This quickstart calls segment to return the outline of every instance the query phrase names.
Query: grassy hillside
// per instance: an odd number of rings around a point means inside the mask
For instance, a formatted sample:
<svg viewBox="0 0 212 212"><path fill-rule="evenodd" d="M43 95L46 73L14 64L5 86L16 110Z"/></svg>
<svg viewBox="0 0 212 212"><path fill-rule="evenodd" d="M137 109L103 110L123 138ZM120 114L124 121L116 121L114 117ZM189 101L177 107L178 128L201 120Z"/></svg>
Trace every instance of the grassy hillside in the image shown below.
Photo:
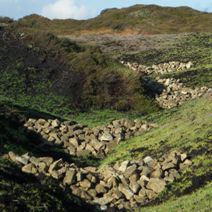
<svg viewBox="0 0 212 212"><path fill-rule="evenodd" d="M211 200L212 198L212 190L211 192L212 184L210 183L209 183L205 186L204 186L200 189L188 195L183 196L178 198L174 198L168 202L165 203L157 206L152 207L148 207L142 208L137 211L144 212L162 212L166 211L173 212L182 212L180 211L189 212L191 211L208 212L212 210Z"/></svg>
<svg viewBox="0 0 212 212"><path fill-rule="evenodd" d="M178 109L173 109L166 112L154 114L152 116L146 117L149 121L152 121L158 124L158 128L151 131L142 136L137 137L130 139L126 142L124 142L115 148L112 153L107 156L102 162L102 164L114 163L119 160L123 161L127 159L129 160L144 157L148 155L159 155L170 150L178 150L187 151L193 162L192 166L186 169L183 173L182 178L169 186L166 191L162 193L155 203L160 204L158 203L165 202L161 205L155 208L155 210L169 207L171 211L171 203L169 198L176 198L199 188L211 180L211 165L212 160L211 155L211 143L212 135L211 126L212 116L211 118L212 103L211 98L207 97L192 101L185 104ZM205 209L209 206L204 205L203 209ZM154 210L151 206L149 210ZM208 200L203 203L207 204ZM169 202L166 202L167 198ZM187 200L191 202L191 199Z"/></svg>
<svg viewBox="0 0 212 212"><path fill-rule="evenodd" d="M79 21L75 20L52 20L35 15L28 16L21 19L17 23L19 26L33 30L40 29L44 30L48 30L57 34L89 34L87 33L96 34L112 33L131 34L162 34L171 33L194 32L211 32L212 17L211 13L206 13L194 10L188 7L180 7L176 8L166 7L162 7L155 5L136 5L128 8L116 9L111 9L105 10L98 16L92 19Z"/></svg>
<svg viewBox="0 0 212 212"><path fill-rule="evenodd" d="M145 95L145 87L142 83L142 76L120 64L119 59L134 61L147 66L172 61L179 61L183 62L192 61L194 65L191 69L179 71L160 76L166 78L172 77L180 80L187 86L191 87L212 86L212 14L200 12L187 7L174 8L151 5L136 5L129 8L104 10L97 18L82 21L72 20L52 20L36 15L27 16L17 21L6 18L0 18L0 23L4 23L0 28L0 211L95 211L92 207L60 187L53 179L45 177L38 178L22 173L17 165L7 160L4 155L10 151L20 154L28 152L36 156L51 156L55 159L63 158L64 161L73 162L80 166L89 165L101 166L114 163L118 161L139 159L146 156L159 157L170 150L181 150L188 153L189 157L192 161L192 165L185 169L179 179L169 185L150 205L141 207L138 211L211 211L212 148L211 144L212 138L211 121L212 101L210 95L187 102L180 106L169 110L161 110L151 98ZM29 118L57 118L61 120L73 120L91 127L107 124L113 120L124 118L146 120L151 123L155 123L159 126L140 136L129 139L120 143L102 160L93 158L89 156L80 157L70 156L59 147L46 144L38 134L26 130L22 124ZM138 36L135 41L129 42L133 50L128 52L128 43L114 34L143 34L147 35L162 34L156 39L152 38L148 44L148 35L144 39ZM87 34L97 34L96 38L89 39L82 42L66 39L56 35L82 35ZM106 42L95 43L95 39L103 39L98 34L111 33L115 41L105 38ZM168 39L163 33L180 33L195 32L187 34L177 34ZM146 45L143 50L137 49L140 38ZM129 35L126 40L136 38ZM155 78L154 74L149 78Z"/></svg>
<svg viewBox="0 0 212 212"><path fill-rule="evenodd" d="M151 48L144 51L142 51L130 54L126 53L125 56L123 53L123 58L130 61L135 61L141 64L146 65L150 65L168 62L171 61L191 61L196 65L204 65L211 64L212 62L212 52L211 48L212 44L212 34L210 33L192 33L185 37L179 35L177 41L172 43L165 48L155 49L156 48L151 49ZM162 35L160 39L163 39Z"/></svg>

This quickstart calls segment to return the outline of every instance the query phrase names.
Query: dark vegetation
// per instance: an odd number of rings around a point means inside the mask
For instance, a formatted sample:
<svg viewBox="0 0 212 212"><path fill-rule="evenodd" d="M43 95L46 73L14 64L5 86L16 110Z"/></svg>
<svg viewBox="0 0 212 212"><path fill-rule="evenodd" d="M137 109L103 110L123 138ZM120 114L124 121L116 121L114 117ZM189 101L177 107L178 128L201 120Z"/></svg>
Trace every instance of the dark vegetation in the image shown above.
<svg viewBox="0 0 212 212"><path fill-rule="evenodd" d="M8 161L9 160L0 159L0 210L3 211L33 211L40 212L47 211L45 212L52 211L96 211L90 206L89 206L81 200L71 194L67 191L59 187L57 182L52 179L45 177L38 179L36 177L22 173L18 167L14 164Z"/></svg>
<svg viewBox="0 0 212 212"><path fill-rule="evenodd" d="M107 108L125 111L133 109L138 110L143 113L147 113L156 110L156 106L149 99L144 96L143 91L137 76L130 73L130 71L114 60L105 55L98 47L82 46L74 42L67 39L59 39L52 34L42 32L34 33L18 34L15 29L0 30L0 50L1 54L0 61L0 94L2 98L6 97L10 100L20 103L23 105L65 116L69 115L76 111L85 111L92 108L102 109Z"/></svg>

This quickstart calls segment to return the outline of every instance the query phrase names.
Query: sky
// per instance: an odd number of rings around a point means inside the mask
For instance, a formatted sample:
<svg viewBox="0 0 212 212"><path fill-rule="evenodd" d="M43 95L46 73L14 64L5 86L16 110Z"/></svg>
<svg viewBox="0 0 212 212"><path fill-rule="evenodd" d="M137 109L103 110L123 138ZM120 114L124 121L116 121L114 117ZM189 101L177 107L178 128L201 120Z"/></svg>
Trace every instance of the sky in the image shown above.
<svg viewBox="0 0 212 212"><path fill-rule="evenodd" d="M57 18L62 19L72 18L75 19L86 19L94 17L98 15L103 9L110 8L115 8L113 7L119 8L131 6L137 4L155 4L163 6L188 6L201 11L212 12L212 0L0 0L0 16L6 16L10 17L14 19L18 19L24 16L36 13L37 14L47 17L51 19Z"/></svg>

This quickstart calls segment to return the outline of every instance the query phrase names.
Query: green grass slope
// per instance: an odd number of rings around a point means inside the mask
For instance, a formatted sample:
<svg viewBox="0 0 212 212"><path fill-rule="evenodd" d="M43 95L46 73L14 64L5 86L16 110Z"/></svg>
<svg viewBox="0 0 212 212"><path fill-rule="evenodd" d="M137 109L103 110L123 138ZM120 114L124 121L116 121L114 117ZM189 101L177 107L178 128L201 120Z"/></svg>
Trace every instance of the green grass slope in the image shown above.
<svg viewBox="0 0 212 212"><path fill-rule="evenodd" d="M178 35L179 39L178 38L176 42L174 42L167 46L167 48L154 49L150 49L143 51L135 53L129 54L127 53L122 55L123 59L134 61L144 65L149 65L158 64L171 61L180 61L184 62L187 61L191 61L196 65L205 65L212 64L212 34L210 33L192 33L185 37L180 35ZM161 34L161 39L163 39L162 35Z"/></svg>
<svg viewBox="0 0 212 212"><path fill-rule="evenodd" d="M193 211L204 212L209 212L212 210L212 206L211 202L212 198L212 184L208 182L208 184L204 186L200 189L188 195L182 196L184 197L175 198L163 204L156 206L152 207L148 207L142 208L137 211L144 212L163 212L167 211L172 212L189 212Z"/></svg>
<svg viewBox="0 0 212 212"><path fill-rule="evenodd" d="M153 114L152 116L146 117L149 121L152 121L158 124L158 128L154 129L142 136L136 137L122 143L113 150L102 162L102 164L114 163L119 160L141 158L149 155L157 157L162 153L172 150L180 150L188 152L189 155L193 163L191 167L187 168L183 173L181 179L169 185L164 193L163 192L157 200L160 203L170 198L177 197L195 190L199 188L211 180L211 172L212 162L211 153L212 149L211 145L212 137L211 125L212 119L211 113L212 109L212 102L211 97L205 97L189 102L178 108L172 109L166 112ZM168 201L166 206L170 205ZM161 206L163 209L163 204L157 207ZM204 206L206 209L207 205Z"/></svg>
<svg viewBox="0 0 212 212"><path fill-rule="evenodd" d="M211 32L212 17L211 13L202 12L192 9L188 7L179 7L175 8L169 7L162 7L155 5L136 5L128 8L116 9L117 8L104 10L100 15L92 19L79 21L75 20L54 20L52 21L46 18L35 15L28 16L23 18L19 20L17 24L23 28L40 29L44 30L48 29L52 32L59 34L78 34L91 33L95 34L108 33L137 34L162 34L171 33L194 32Z"/></svg>

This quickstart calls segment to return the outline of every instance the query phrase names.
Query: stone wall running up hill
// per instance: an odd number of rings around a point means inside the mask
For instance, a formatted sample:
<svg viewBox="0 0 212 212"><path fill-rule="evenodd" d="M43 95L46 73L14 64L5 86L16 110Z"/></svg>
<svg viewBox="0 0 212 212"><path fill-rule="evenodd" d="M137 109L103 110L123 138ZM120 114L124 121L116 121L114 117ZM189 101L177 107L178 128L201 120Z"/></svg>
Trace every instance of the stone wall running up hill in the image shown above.
<svg viewBox="0 0 212 212"><path fill-rule="evenodd" d="M207 87L203 87L199 88L198 87L194 88L190 88L183 85L180 81L173 78L169 78L163 79L158 78L157 81L159 83L164 85L166 87L165 88L161 94L156 97L156 100L161 107L164 108L170 108L183 104L185 101L197 98L197 97L201 97L204 93L205 94L208 89Z"/></svg>
<svg viewBox="0 0 212 212"><path fill-rule="evenodd" d="M176 151L171 152L163 155L158 159L154 159L149 156L145 157L143 160L118 162L112 166L105 166L100 168L92 167L84 167L82 168L78 167L74 164L70 164L60 159L56 161L51 157L42 157L38 158L31 156L27 153L21 156L19 156L12 152L7 155L8 159L20 164L22 167L22 171L40 177L43 175L49 176L57 180L60 185L65 188L69 188L72 193L90 203L96 205L103 210L105 210L109 207L114 207L120 209L130 209L147 203L155 198L159 193L165 189L167 184L177 179L180 175L182 169L192 163L188 158L187 154Z"/></svg>
<svg viewBox="0 0 212 212"><path fill-rule="evenodd" d="M182 83L178 80L173 78L161 78L160 76L164 74L190 69L193 65L190 61L186 63L179 62L177 61L172 61L167 63L157 64L159 65L146 66L136 63L132 63L125 61L121 61L121 63L128 67L137 73L143 74L146 75L151 75L153 74L158 76L155 79L156 82L160 84L164 87L163 92L159 95L156 96L156 101L161 108L170 108L183 104L185 101L199 97L206 93L208 89L207 87L195 88L191 88L187 87Z"/></svg>
<svg viewBox="0 0 212 212"><path fill-rule="evenodd" d="M133 62L133 63L125 61L122 60L121 63L133 70L137 72L148 74L163 74L170 73L187 69L190 69L193 65L194 64L190 61L186 63L181 62L177 61L171 61L166 63L156 64L158 65L147 66Z"/></svg>
<svg viewBox="0 0 212 212"><path fill-rule="evenodd" d="M35 119L29 119L24 126L29 130L31 130L41 135L45 141L49 144L55 144L63 147L67 153L71 155L75 155L79 156L83 155L90 154L96 157L101 157L105 155L115 146L120 142L133 136L138 136L156 126L155 124L147 123L143 121L137 120L132 121L127 119L115 120L108 125L100 127L90 128L84 125L78 124L75 122L61 122L57 119L53 120Z"/></svg>

